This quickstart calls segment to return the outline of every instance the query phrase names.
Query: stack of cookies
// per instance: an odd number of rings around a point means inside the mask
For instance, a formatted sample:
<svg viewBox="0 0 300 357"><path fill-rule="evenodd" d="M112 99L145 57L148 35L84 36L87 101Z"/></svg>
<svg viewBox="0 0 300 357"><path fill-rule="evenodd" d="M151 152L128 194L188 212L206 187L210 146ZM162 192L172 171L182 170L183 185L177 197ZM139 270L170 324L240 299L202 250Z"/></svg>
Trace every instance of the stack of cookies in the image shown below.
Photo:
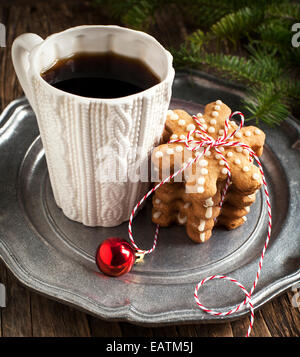
<svg viewBox="0 0 300 357"><path fill-rule="evenodd" d="M225 163L220 154L213 147L209 150L198 160L171 181L164 184L156 190L153 196L153 205L152 218L153 222L165 227L174 223L185 225L187 234L192 240L198 243L207 241L211 237L213 227L218 224L230 229L237 228L245 222L251 206L255 200L256 193L262 185L262 177L258 167L254 163L247 149L240 147L221 146L219 149L227 160L231 173L231 181L225 199L220 209L221 196L227 181L228 173ZM164 143L155 148L152 155L152 161L156 174L156 183L160 182L174 172L181 168L183 164L194 158L199 151L188 150L184 143ZM225 121L231 114L230 108L219 100L206 105L204 113L198 113L197 118L201 125L212 138L216 139L224 134ZM164 142L176 139L185 139L189 132L197 128L197 124L191 115L182 110L168 110L164 138ZM252 125L239 130L230 140L238 141L249 146L257 156L261 156L265 139L265 133ZM232 133L239 126L230 119L228 133Z"/></svg>

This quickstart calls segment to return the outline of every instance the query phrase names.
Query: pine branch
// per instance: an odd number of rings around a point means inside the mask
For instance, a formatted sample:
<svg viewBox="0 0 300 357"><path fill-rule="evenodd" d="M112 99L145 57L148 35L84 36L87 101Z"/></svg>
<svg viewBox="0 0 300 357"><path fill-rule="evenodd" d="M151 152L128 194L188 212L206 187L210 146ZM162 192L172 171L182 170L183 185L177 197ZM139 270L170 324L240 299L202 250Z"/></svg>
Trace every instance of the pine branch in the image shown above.
<svg viewBox="0 0 300 357"><path fill-rule="evenodd" d="M266 46L277 49L283 56L287 51L287 50L291 48L291 26L278 19L272 19L272 20L265 22L258 26L257 31L260 37L260 42Z"/></svg>
<svg viewBox="0 0 300 357"><path fill-rule="evenodd" d="M262 21L264 17L264 11L260 7L256 8L250 8L246 7L239 10L237 12L228 14L219 21L212 26L210 31L218 38L230 40L234 45L239 40L244 37L248 37L254 30Z"/></svg>
<svg viewBox="0 0 300 357"><path fill-rule="evenodd" d="M257 124L261 120L268 124L268 125L272 127L276 125L285 120L290 113L289 109L287 105L282 98L281 94L277 91L276 87L272 85L260 87L255 87L250 90L247 98L244 102L244 108L250 112L253 116L248 117L247 120L255 119Z"/></svg>
<svg viewBox="0 0 300 357"><path fill-rule="evenodd" d="M283 3L287 2L289 0L229 0L231 1L217 0L212 1L210 0L175 0L171 2L178 4L177 5L182 9L182 13L185 13L187 18L191 19L194 24L202 29L206 29L210 27L222 19L225 15L236 12L244 8L256 8L265 9L269 6L273 5L274 6Z"/></svg>
<svg viewBox="0 0 300 357"><path fill-rule="evenodd" d="M122 0L118 1L104 0L95 0L95 4L101 5L109 9L110 15L120 20L127 26L132 28L141 30L142 29L147 30L149 23L155 12L158 7L162 5L163 1L161 0Z"/></svg>
<svg viewBox="0 0 300 357"><path fill-rule="evenodd" d="M294 80L289 77L286 78L279 81L279 92L283 94L287 99L287 101L291 102L295 100L298 100L296 101L300 102L300 82Z"/></svg>
<svg viewBox="0 0 300 357"><path fill-rule="evenodd" d="M247 92L248 98L245 102L245 108L252 114L251 119L261 120L272 126L279 123L286 118L289 113L287 103L287 99L293 91L294 96L300 94L300 85L293 85L287 81L286 75L281 66L280 62L275 56L275 51L272 53L267 53L264 49L248 46L249 53L252 54L250 58L228 55L207 53L202 50L194 42L190 48L183 46L179 56L182 65L195 68L201 68L204 64L217 71L223 77L232 79L246 83L249 88ZM175 55L175 60L179 57ZM197 36L192 38L196 40ZM200 41L202 37L200 33Z"/></svg>
<svg viewBox="0 0 300 357"><path fill-rule="evenodd" d="M279 62L274 56L268 55L260 49L260 51L250 47L249 48L252 52L252 57L247 58L231 55L208 53L201 49L201 45L192 41L191 43L182 46L178 53L174 54L175 64L182 66L188 66L194 68L200 68L205 64L221 73L224 76L239 81L245 81L254 84L261 84L271 82L277 79L283 72Z"/></svg>
<svg viewBox="0 0 300 357"><path fill-rule="evenodd" d="M287 20L292 20L290 21L295 22L299 21L300 17L300 7L299 3L293 3L289 1L282 1L284 2L274 3L270 4L267 9L267 14L272 17L277 17L281 19L282 20L286 19Z"/></svg>
<svg viewBox="0 0 300 357"><path fill-rule="evenodd" d="M127 13L122 16L122 22L135 29L141 30L142 29L146 30L149 27L150 21L159 5L160 2L155 0L151 1L144 0L140 0L139 2L127 11Z"/></svg>

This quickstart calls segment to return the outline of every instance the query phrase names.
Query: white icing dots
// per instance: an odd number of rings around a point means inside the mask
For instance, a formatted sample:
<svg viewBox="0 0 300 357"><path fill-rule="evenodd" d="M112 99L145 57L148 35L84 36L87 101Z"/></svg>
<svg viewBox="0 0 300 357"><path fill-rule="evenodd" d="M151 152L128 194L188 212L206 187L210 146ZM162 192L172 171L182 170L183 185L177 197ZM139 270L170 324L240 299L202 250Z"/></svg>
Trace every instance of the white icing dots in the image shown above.
<svg viewBox="0 0 300 357"><path fill-rule="evenodd" d="M247 221L247 217L245 216L243 216L242 219L246 222Z"/></svg>
<svg viewBox="0 0 300 357"><path fill-rule="evenodd" d="M199 185L203 185L205 182L205 178L203 177L199 177L197 181Z"/></svg>
<svg viewBox="0 0 300 357"><path fill-rule="evenodd" d="M233 157L233 153L230 151L228 152L227 153L227 157Z"/></svg>
<svg viewBox="0 0 300 357"><path fill-rule="evenodd" d="M243 153L244 155L248 155L248 150L247 149L243 149Z"/></svg>
<svg viewBox="0 0 300 357"><path fill-rule="evenodd" d="M250 170L248 166L244 166L242 170L245 172L248 172Z"/></svg>
<svg viewBox="0 0 300 357"><path fill-rule="evenodd" d="M195 125L194 124L191 124L187 125L186 129L187 131L191 131L195 130Z"/></svg>
<svg viewBox="0 0 300 357"><path fill-rule="evenodd" d="M198 230L201 232L203 232L205 228L205 224L206 224L205 220L200 220L200 225L199 223Z"/></svg>
<svg viewBox="0 0 300 357"><path fill-rule="evenodd" d="M199 114L198 112L196 116L199 118L200 118L204 115L203 114L199 112Z"/></svg>
<svg viewBox="0 0 300 357"><path fill-rule="evenodd" d="M195 135L197 138L201 138L201 134L200 133L196 133Z"/></svg>
<svg viewBox="0 0 300 357"><path fill-rule="evenodd" d="M236 151L240 153L243 151L243 148L239 146L237 148L236 146Z"/></svg>
<svg viewBox="0 0 300 357"><path fill-rule="evenodd" d="M185 120L181 119L178 121L178 123L180 126L184 126L186 124Z"/></svg>
<svg viewBox="0 0 300 357"><path fill-rule="evenodd" d="M241 160L237 158L237 159L234 160L234 163L238 165L241 164Z"/></svg>
<svg viewBox="0 0 300 357"><path fill-rule="evenodd" d="M166 151L167 154L169 155L173 155L174 154L174 150L172 148L168 148Z"/></svg>
<svg viewBox="0 0 300 357"><path fill-rule="evenodd" d="M211 119L213 120L210 120L210 124L212 125L216 125L217 121L215 119Z"/></svg>
<svg viewBox="0 0 300 357"><path fill-rule="evenodd" d="M203 124L204 123L206 123L204 118L200 117L199 120L199 122Z"/></svg>
<svg viewBox="0 0 300 357"><path fill-rule="evenodd" d="M242 134L239 132L238 132L234 134L235 137L240 138L242 137Z"/></svg>
<svg viewBox="0 0 300 357"><path fill-rule="evenodd" d="M156 204L160 204L161 202L161 200L157 198L156 197L155 202Z"/></svg>
<svg viewBox="0 0 300 357"><path fill-rule="evenodd" d="M259 180L260 179L260 175L258 173L254 173L252 176L253 179L255 180Z"/></svg>
<svg viewBox="0 0 300 357"><path fill-rule="evenodd" d="M219 149L218 147L219 151L224 152L225 151L224 147L219 147Z"/></svg>
<svg viewBox="0 0 300 357"><path fill-rule="evenodd" d="M207 208L207 207L211 207L215 204L214 203L212 199L212 197L211 197L207 199L206 198L204 205L203 206Z"/></svg>
<svg viewBox="0 0 300 357"><path fill-rule="evenodd" d="M197 189L198 194L199 193L203 193L205 191L203 186L198 186Z"/></svg>
<svg viewBox="0 0 300 357"><path fill-rule="evenodd" d="M208 150L205 154L206 157L209 157L211 155L211 151Z"/></svg>
<svg viewBox="0 0 300 357"><path fill-rule="evenodd" d="M211 115L214 117L218 117L219 115L220 114L216 111L213 111Z"/></svg>
<svg viewBox="0 0 300 357"><path fill-rule="evenodd" d="M201 172L202 175L207 175L208 174L208 170L205 168L201 168L200 172Z"/></svg>
<svg viewBox="0 0 300 357"><path fill-rule="evenodd" d="M210 218L212 217L212 211L213 213L212 208L213 207L207 207L205 214L205 218L209 219Z"/></svg>
<svg viewBox="0 0 300 357"><path fill-rule="evenodd" d="M185 224L187 221L187 217L185 216L181 218L180 215L180 213L178 213L177 217L179 224Z"/></svg>
<svg viewBox="0 0 300 357"><path fill-rule="evenodd" d="M163 156L163 152L162 151L158 151L155 153L155 157L158 158L164 157Z"/></svg>
<svg viewBox="0 0 300 357"><path fill-rule="evenodd" d="M200 233L200 241L204 243L205 241L205 233L203 232L204 233Z"/></svg>
<svg viewBox="0 0 300 357"><path fill-rule="evenodd" d="M173 140L174 140L178 138L178 135L174 134L171 136L172 141Z"/></svg>
<svg viewBox="0 0 300 357"><path fill-rule="evenodd" d="M176 152L180 153L181 152L183 151L183 147L181 145L177 145L175 148Z"/></svg>
<svg viewBox="0 0 300 357"><path fill-rule="evenodd" d="M162 212L158 211L157 211L153 213L153 218L156 219L157 219L161 216Z"/></svg>
<svg viewBox="0 0 300 357"><path fill-rule="evenodd" d="M215 111L220 110L221 106L220 108L220 105L215 105L214 108L214 110L217 110Z"/></svg>
<svg viewBox="0 0 300 357"><path fill-rule="evenodd" d="M218 132L218 134L221 135L219 136L224 135L224 130L222 129L221 128Z"/></svg>
<svg viewBox="0 0 300 357"><path fill-rule="evenodd" d="M199 161L199 165L203 167L207 166L208 165L208 161L204 159L203 159Z"/></svg>
<svg viewBox="0 0 300 357"><path fill-rule="evenodd" d="M248 129L245 133L245 136L250 137L251 135L251 133Z"/></svg>
<svg viewBox="0 0 300 357"><path fill-rule="evenodd" d="M206 124L202 124L202 127L205 131L207 129L207 125Z"/></svg>
<svg viewBox="0 0 300 357"><path fill-rule="evenodd" d="M217 160L221 159L223 157L219 154L216 154L215 157Z"/></svg>
<svg viewBox="0 0 300 357"><path fill-rule="evenodd" d="M167 112L167 116L172 120L178 120L179 118L179 117L176 113L171 110L168 110Z"/></svg>
<svg viewBox="0 0 300 357"><path fill-rule="evenodd" d="M217 105L221 105L222 103L222 101L221 100L217 100L216 103Z"/></svg>
<svg viewBox="0 0 300 357"><path fill-rule="evenodd" d="M222 174L227 175L228 173L228 169L226 168L222 168L221 172Z"/></svg>
<svg viewBox="0 0 300 357"><path fill-rule="evenodd" d="M245 209L247 212L248 214L250 211L250 207L248 206L246 206Z"/></svg>
<svg viewBox="0 0 300 357"><path fill-rule="evenodd" d="M254 133L257 135L260 135L260 130L259 129L255 129Z"/></svg>
<svg viewBox="0 0 300 357"><path fill-rule="evenodd" d="M225 165L225 161L224 160L220 160L219 163L219 165L224 166Z"/></svg>
<svg viewBox="0 0 300 357"><path fill-rule="evenodd" d="M180 134L180 139L182 140L186 139L186 136L182 134L181 136Z"/></svg>

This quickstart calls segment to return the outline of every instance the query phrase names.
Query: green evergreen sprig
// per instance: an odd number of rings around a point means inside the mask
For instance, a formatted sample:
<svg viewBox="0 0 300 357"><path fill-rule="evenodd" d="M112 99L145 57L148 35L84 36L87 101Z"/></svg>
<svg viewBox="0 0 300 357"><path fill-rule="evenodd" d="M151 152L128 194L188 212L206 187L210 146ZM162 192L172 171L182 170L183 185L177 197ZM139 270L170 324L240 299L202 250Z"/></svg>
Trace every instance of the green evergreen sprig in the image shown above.
<svg viewBox="0 0 300 357"><path fill-rule="evenodd" d="M110 14L121 20L126 26L142 30L148 30L155 21L156 14L171 4L176 7L189 26L197 29L189 35L179 49L170 49L174 56L174 63L176 68L187 67L201 69L209 69L225 78L244 83L248 89L244 104L246 109L251 113L251 119L261 120L272 126L278 124L286 118L291 110L291 105L300 100L300 83L299 79L300 71L300 48L292 48L291 43L292 34L291 29L292 24L300 20L300 4L285 0L182 0L94 0L100 5L104 5L109 9Z"/></svg>

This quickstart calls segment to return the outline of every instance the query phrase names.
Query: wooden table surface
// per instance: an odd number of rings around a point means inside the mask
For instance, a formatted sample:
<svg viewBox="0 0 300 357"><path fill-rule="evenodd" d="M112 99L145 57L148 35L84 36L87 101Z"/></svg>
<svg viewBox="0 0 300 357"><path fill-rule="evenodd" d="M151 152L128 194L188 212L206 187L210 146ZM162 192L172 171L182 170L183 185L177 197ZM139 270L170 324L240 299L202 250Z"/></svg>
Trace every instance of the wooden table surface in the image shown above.
<svg viewBox="0 0 300 357"><path fill-rule="evenodd" d="M0 336L54 336L61 337L65 336L80 337L92 336L105 337L135 336L152 337L186 337L243 336L246 332L249 321L248 317L237 321L217 324L203 324L181 325L154 328L142 327L123 322L110 322L101 320L40 295L21 285L6 267L0 261L0 282L6 286L7 300L7 307L0 309ZM93 6L90 1L50 1L0 0L0 22L6 26L6 48L0 48L0 107L1 111L14 99L23 94L13 69L10 53L13 39L24 32L33 32L44 38L50 34L73 26L85 24L117 24L104 10ZM255 315L255 322L251 336L262 337L276 336L287 337L300 336L300 318L299 307L293 307L292 300L295 292L290 290L265 305ZM179 15L173 7L167 12L159 13L158 24L151 29L151 33L158 38L162 44L176 46L188 32Z"/></svg>

